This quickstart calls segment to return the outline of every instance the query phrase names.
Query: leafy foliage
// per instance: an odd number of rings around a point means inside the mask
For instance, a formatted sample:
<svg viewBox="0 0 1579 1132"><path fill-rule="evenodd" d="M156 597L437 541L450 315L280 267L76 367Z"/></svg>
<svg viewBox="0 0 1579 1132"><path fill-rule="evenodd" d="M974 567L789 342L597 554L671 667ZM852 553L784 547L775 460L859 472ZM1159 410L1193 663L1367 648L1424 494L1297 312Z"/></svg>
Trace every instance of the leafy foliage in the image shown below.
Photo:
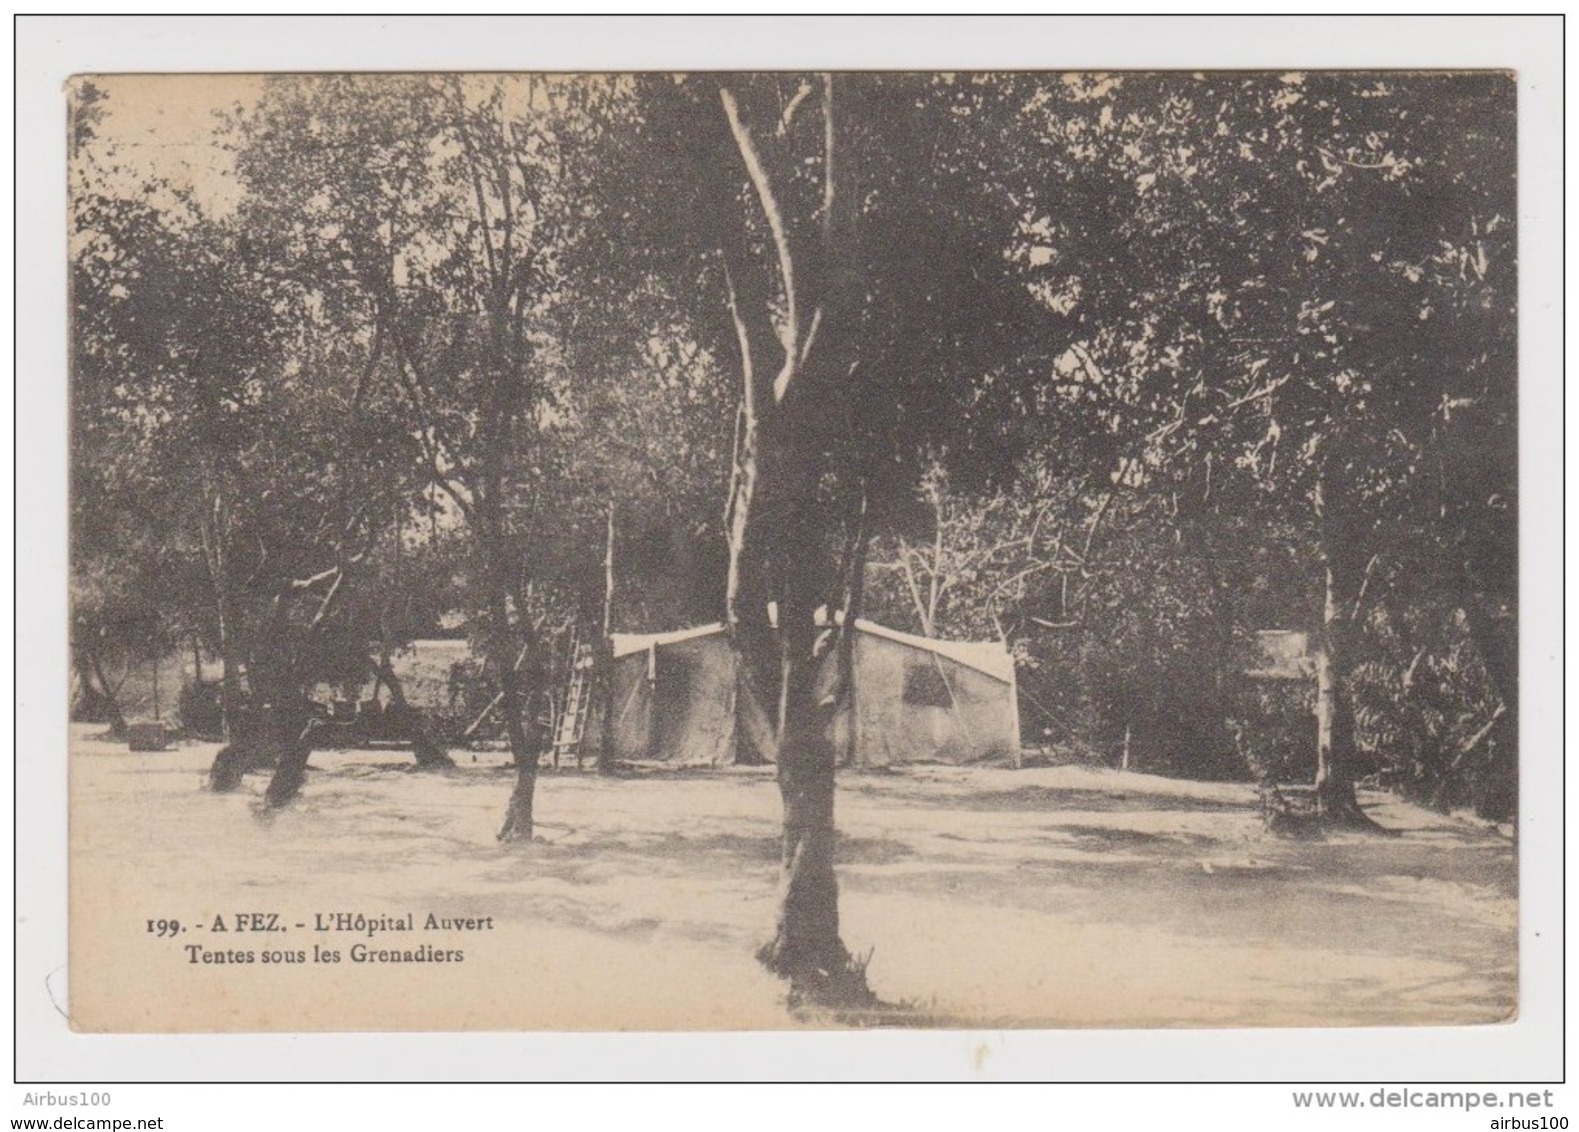
<svg viewBox="0 0 1579 1132"><path fill-rule="evenodd" d="M614 508L619 628L667 629L718 617L728 600L730 498L740 482L743 366L769 391L787 364L807 400L791 406L794 455L814 471L815 556L828 578L872 534L867 606L885 620L943 636L1008 638L1022 661L1029 726L1110 757L1126 734L1144 765L1190 773L1231 773L1245 640L1258 627L1319 628L1328 590L1360 762L1428 800L1508 811L1516 765L1516 229L1511 78L1493 73L1056 75L318 76L271 77L222 132L241 192L232 214L211 209L171 177L138 183L116 162L112 100L89 82L73 89L73 594L76 649L107 672L191 632L246 661L289 653L308 671L340 671L431 626L458 604L498 678L568 621L598 616L608 510ZM1283 743L1286 773L1302 773L1303 736Z"/></svg>

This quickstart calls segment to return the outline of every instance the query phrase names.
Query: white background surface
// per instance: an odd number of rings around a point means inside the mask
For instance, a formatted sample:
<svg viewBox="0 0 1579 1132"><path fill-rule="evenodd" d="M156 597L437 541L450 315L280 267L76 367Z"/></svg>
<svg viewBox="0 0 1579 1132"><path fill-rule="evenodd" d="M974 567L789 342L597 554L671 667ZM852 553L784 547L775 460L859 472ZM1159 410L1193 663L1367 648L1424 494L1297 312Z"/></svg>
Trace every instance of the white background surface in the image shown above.
<svg viewBox="0 0 1579 1132"><path fill-rule="evenodd" d="M1136 17L850 18L21 18L17 26L17 640L26 662L17 673L16 1071L20 1081L848 1080L1241 1081L1480 1082L1554 1080L1560 1076L1562 819L1561 762L1561 326L1562 24L1554 19ZM65 77L91 71L745 69L874 68L944 69L1292 68L1516 68L1520 106L1522 752L1521 909L1522 1016L1512 1025L1466 1029L1294 1031L548 1035L538 1034L83 1037L72 1034L54 1002L65 1003L66 433ZM375 1113L381 1127L418 1127L493 1108L484 1098L408 1086L397 1089L117 1089L111 1111L22 1108L20 1087L2 1116L149 1116L180 1111L225 1113L224 1124L166 1120L166 1127L277 1127L288 1110L298 1127L330 1127L329 1114ZM1288 1090L1082 1089L1038 1099L1036 1122L1113 1118L1124 1109L1161 1116L1209 1105L1220 1115L1289 1111ZM743 1125L774 1127L782 1117L759 1096L720 1100L730 1091L714 1090L706 1099ZM965 1104L954 1122L986 1120L979 1103L923 1090L922 1101L938 1118ZM514 1123L547 1119L500 1097ZM1479 1116L1458 1114L1454 1126L1486 1127ZM559 1095L576 1107L591 1103L581 1090Z"/></svg>

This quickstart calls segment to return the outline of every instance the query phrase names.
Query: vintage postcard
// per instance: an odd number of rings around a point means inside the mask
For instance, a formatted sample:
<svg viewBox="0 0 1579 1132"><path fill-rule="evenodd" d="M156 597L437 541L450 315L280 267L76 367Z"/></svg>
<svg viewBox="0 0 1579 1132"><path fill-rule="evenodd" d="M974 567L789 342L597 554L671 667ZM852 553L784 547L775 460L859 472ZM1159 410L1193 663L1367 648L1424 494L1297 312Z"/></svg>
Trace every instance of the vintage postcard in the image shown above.
<svg viewBox="0 0 1579 1132"><path fill-rule="evenodd" d="M83 1032L1438 1026L1508 1022L1520 1011L1516 96L1508 71L1178 72L79 75L69 85L71 747L69 753L69 1018Z"/></svg>

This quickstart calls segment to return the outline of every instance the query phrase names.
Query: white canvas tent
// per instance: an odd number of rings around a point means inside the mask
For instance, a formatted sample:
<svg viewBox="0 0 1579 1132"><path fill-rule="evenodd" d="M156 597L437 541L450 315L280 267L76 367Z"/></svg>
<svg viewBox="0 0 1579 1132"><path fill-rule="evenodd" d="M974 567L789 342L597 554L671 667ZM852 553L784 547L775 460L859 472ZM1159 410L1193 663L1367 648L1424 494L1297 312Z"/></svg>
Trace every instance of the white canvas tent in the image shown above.
<svg viewBox="0 0 1579 1132"><path fill-rule="evenodd" d="M1019 728L1014 663L1001 643L941 641L915 636L860 620L854 644L856 691L854 714L842 709L833 724L833 740L855 766L884 766L909 762L967 763L995 759L1019 761ZM657 761L674 764L724 765L735 761L736 662L723 624L712 624L665 634L613 634L612 735L615 758L630 761Z"/></svg>
<svg viewBox="0 0 1579 1132"><path fill-rule="evenodd" d="M735 661L724 625L718 623L663 634L612 634L613 669L610 701L614 715L611 733L614 757L626 761L657 761L686 764L723 765L734 762Z"/></svg>
<svg viewBox="0 0 1579 1132"><path fill-rule="evenodd" d="M859 619L854 643L855 713L841 712L835 723L835 738L843 750L853 726L852 762L862 766L883 766L911 762L971 763L997 759L1019 761L1020 746L1017 689L1013 658L1001 642L960 642L930 639L901 632Z"/></svg>

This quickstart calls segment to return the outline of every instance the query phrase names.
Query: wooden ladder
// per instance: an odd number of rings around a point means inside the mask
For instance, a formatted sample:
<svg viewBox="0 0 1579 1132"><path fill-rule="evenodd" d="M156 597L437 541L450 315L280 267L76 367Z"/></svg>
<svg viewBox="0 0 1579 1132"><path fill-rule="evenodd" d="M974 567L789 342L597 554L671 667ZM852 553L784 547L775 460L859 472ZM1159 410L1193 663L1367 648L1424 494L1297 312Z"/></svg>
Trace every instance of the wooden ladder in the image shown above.
<svg viewBox="0 0 1579 1132"><path fill-rule="evenodd" d="M585 732L590 703L591 682L589 678L594 662L592 647L577 636L572 637L570 649L570 671L564 690L555 726L552 753L553 765L558 768L562 757L574 757L578 770L582 764L581 747Z"/></svg>

